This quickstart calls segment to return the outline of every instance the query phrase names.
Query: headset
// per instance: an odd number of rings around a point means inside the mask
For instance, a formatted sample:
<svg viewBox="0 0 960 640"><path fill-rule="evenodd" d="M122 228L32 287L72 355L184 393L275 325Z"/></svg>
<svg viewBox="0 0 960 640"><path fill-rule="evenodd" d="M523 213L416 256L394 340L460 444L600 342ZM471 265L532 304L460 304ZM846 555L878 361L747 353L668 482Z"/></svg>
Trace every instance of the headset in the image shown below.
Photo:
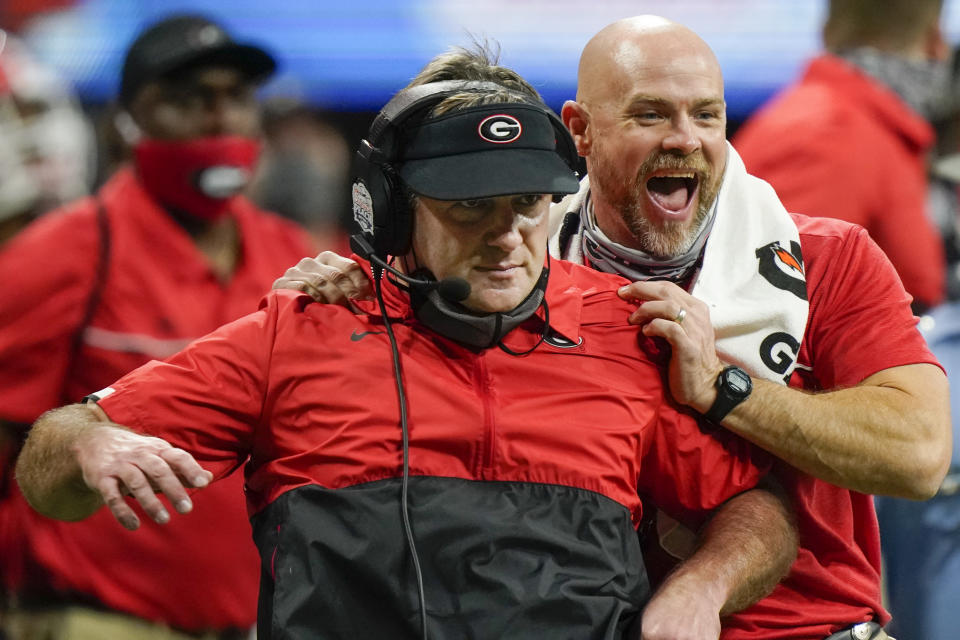
<svg viewBox="0 0 960 640"><path fill-rule="evenodd" d="M352 189L353 211L368 247L353 245L355 251L366 258L365 249L372 248L373 254L385 260L389 256L403 256L409 249L412 233L412 214L407 192L404 188L395 164L400 155L402 134L406 126L416 119L426 117L431 109L448 97L464 92L508 91L519 102L539 108L549 119L556 135L556 151L575 174L580 162L574 140L559 117L539 99L492 82L447 80L423 84L403 90L387 103L371 125L367 138L360 142L355 164L357 177Z"/></svg>

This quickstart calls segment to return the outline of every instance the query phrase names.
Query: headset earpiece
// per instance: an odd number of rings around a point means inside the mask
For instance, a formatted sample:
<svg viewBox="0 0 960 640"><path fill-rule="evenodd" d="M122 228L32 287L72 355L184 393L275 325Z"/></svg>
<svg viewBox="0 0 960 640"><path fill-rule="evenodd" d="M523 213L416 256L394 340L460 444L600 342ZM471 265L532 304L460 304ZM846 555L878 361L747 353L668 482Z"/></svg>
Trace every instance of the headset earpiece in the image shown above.
<svg viewBox="0 0 960 640"><path fill-rule="evenodd" d="M385 187L389 193L389 200L391 209L390 222L383 227L385 240L381 248L375 245L375 249L383 255L402 256L408 252L412 239L413 210L410 205L409 193L393 164L385 164L382 168Z"/></svg>
<svg viewBox="0 0 960 640"><path fill-rule="evenodd" d="M369 245L373 248L375 254L381 257L404 255L408 251L411 235L412 212L402 182L393 165L381 158L382 154L367 141L363 139L356 158L357 177L353 185L352 192L354 218Z"/></svg>

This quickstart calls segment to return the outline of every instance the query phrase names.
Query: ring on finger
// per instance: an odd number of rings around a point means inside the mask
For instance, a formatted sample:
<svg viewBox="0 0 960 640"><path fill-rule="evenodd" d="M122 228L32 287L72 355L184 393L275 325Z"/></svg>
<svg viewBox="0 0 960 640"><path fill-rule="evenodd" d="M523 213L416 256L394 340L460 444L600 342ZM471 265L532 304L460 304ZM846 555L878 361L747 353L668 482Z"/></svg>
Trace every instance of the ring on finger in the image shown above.
<svg viewBox="0 0 960 640"><path fill-rule="evenodd" d="M680 308L673 321L682 326L682 324L687 315L687 311L683 308Z"/></svg>

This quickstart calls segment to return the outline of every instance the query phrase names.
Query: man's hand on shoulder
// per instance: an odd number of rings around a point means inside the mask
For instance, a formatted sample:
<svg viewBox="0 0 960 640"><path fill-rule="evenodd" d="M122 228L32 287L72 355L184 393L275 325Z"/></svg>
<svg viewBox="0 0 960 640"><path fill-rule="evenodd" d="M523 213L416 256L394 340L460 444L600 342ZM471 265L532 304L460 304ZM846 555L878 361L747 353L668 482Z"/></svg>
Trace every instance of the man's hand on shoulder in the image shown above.
<svg viewBox="0 0 960 640"><path fill-rule="evenodd" d="M333 304L350 308L350 300L373 300L373 295L371 282L365 271L354 261L329 251L324 251L315 258L304 258L295 266L287 270L284 275L274 282L272 289L290 289L300 291L309 295L320 303Z"/></svg>
<svg viewBox="0 0 960 640"><path fill-rule="evenodd" d="M664 281L634 282L621 288L618 293L622 299L639 302L640 306L628 319L631 324L641 325L644 335L664 338L671 346L672 351L669 368L669 383L671 395L678 403L689 406L702 414L710 408L716 398L715 382L723 367L716 353L714 332L707 305L673 283Z"/></svg>

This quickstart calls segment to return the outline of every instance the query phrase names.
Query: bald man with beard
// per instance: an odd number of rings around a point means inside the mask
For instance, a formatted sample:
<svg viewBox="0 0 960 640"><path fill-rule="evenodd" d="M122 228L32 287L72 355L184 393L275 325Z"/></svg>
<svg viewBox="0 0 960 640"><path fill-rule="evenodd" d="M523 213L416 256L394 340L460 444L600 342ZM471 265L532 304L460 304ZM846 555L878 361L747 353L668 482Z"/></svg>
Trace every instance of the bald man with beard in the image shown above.
<svg viewBox="0 0 960 640"><path fill-rule="evenodd" d="M747 174L734 149L727 142L722 72L710 47L687 27L656 16L641 16L612 23L588 42L580 60L577 100L565 103L561 114L589 168L578 192L552 208L551 254L634 280L620 295L640 303L630 320L670 345L669 386L674 399L781 458L779 477L796 507L801 549L789 575L770 595L740 613L723 617L724 640L787 639L880 640L889 617L880 600L880 541L871 493L925 500L935 493L949 465L951 439L946 377L916 330L909 299L889 262L860 226L787 213L768 184ZM744 550L758 543L756 531L741 523L742 546L735 544L736 530L713 546L705 542L667 578L644 612L643 638L708 638L709 628L692 632L704 611L723 601L707 575L728 576L746 569ZM274 286L312 290L318 299L339 303L368 294L366 275L345 259L325 253L288 271ZM674 525L661 520L657 528L675 556L687 556Z"/></svg>
<svg viewBox="0 0 960 640"><path fill-rule="evenodd" d="M640 246L652 255L666 259L688 251L694 238L707 222L723 176L726 157L724 87L716 59L706 43L684 27L645 35L654 46L639 47L630 34L639 28L637 21L622 21L602 30L585 46L579 68L577 101L564 104L563 118L579 140L581 154L585 155L593 193L594 211L598 226L608 232L610 239L625 246ZM693 116L664 132L664 124L674 125L667 110L680 106ZM653 180L645 191L646 180ZM692 193L686 193L689 181Z"/></svg>

